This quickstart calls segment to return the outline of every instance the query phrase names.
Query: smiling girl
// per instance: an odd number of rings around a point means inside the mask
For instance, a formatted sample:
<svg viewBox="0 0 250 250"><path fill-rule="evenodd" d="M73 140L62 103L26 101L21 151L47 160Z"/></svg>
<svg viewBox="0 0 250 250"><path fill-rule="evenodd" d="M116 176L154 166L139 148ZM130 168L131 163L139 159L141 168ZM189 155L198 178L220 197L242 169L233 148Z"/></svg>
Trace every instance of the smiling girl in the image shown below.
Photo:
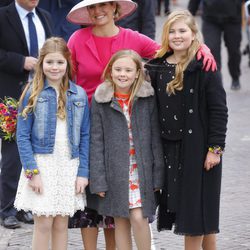
<svg viewBox="0 0 250 250"><path fill-rule="evenodd" d="M85 188L88 183L89 169L88 165L89 145L89 113L87 96L84 90L71 81L71 55L66 43L62 38L53 37L45 41L39 56L33 81L28 85L21 96L17 127L17 144L23 168L14 205L19 210L32 211L34 218L34 227L32 249L49 249L50 235L52 245L51 249L62 250L67 250L67 239L68 217L73 215L76 210L84 210L85 204Z"/></svg>
<svg viewBox="0 0 250 250"><path fill-rule="evenodd" d="M135 52L131 50L123 50L113 55L105 69L104 74L105 82L98 86L93 98L91 110L91 122L90 163L90 191L95 194L96 202L88 205L104 215L113 216L115 221L115 234L116 244L118 249L132 249L131 230L132 229L137 249L142 250L151 250L151 238L148 218L152 218L155 213L156 205L154 192L162 188L164 176L164 165L161 145L158 127L158 121L153 89L150 84L144 80L144 75L140 56Z"/></svg>
<svg viewBox="0 0 250 250"><path fill-rule="evenodd" d="M157 98L159 111L159 118L166 166L165 185L161 196L158 217L158 230L171 230L174 225L176 234L185 235L185 250L216 250L215 234L219 232L219 210L221 175L222 164L221 159L225 144L227 117L226 95L218 72L204 71L200 62L196 60L196 55L201 42L201 35L194 18L187 10L174 11L168 16L163 28L162 39L162 47L157 53L156 58L148 62L145 67L148 69Z"/></svg>

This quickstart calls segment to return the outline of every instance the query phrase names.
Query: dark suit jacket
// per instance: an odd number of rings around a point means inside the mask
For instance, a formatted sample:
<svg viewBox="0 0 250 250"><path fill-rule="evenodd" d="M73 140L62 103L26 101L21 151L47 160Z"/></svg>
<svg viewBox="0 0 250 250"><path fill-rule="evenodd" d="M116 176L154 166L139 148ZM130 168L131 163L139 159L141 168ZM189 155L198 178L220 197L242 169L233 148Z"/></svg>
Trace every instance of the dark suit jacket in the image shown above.
<svg viewBox="0 0 250 250"><path fill-rule="evenodd" d="M8 5L14 1L15 0L1 0L0 3L0 7L3 7Z"/></svg>
<svg viewBox="0 0 250 250"><path fill-rule="evenodd" d="M29 53L23 27L17 11L14 2L9 5L0 9L0 98L3 98L5 96L10 96L15 98L19 98L23 87L26 83L28 79L29 72L23 69L25 56L29 56ZM41 9L36 8L37 13L43 25L45 32L47 38L52 35L52 21L49 13Z"/></svg>

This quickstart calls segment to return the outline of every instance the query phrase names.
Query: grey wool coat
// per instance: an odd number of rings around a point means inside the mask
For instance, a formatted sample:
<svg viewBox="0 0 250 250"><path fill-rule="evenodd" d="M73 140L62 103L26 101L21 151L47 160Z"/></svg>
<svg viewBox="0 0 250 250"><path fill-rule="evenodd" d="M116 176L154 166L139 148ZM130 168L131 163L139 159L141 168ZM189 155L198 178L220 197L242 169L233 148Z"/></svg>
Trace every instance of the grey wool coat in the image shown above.
<svg viewBox="0 0 250 250"><path fill-rule="evenodd" d="M90 152L90 191L93 194L87 206L96 210L99 214L111 216L129 218L129 138L127 122L121 107L114 97L114 91L110 82L105 82L98 86L92 101L91 112L91 129ZM157 109L154 95L154 91L150 83L144 82L137 93L132 106L131 119L132 132L136 155L136 160L138 167L143 216L149 217L155 214L156 204L154 189L162 189L164 182L164 164L162 146L159 131ZM107 192L104 199L95 194L99 192Z"/></svg>

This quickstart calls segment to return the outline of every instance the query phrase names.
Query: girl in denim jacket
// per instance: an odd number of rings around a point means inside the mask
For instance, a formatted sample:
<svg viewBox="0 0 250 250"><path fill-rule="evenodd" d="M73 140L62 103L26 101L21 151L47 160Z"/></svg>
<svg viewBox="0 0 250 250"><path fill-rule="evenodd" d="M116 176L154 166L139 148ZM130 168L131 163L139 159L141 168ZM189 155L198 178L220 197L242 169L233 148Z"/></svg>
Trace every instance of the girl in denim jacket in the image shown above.
<svg viewBox="0 0 250 250"><path fill-rule="evenodd" d="M85 194L83 195L85 188L88 183L89 170L88 166L89 144L89 117L88 100L84 90L70 81L72 70L70 53L65 42L62 38L53 37L46 41L40 52L33 81L24 91L21 97L20 102L19 114L17 124L17 142L21 160L23 167L23 171L20 177L18 189L15 202L15 206L18 210L22 209L26 211L31 210L34 216L34 228L32 249L48 249L50 235L52 235L52 249L67 249L67 237L68 217L73 215L76 210L83 210L85 205Z"/></svg>

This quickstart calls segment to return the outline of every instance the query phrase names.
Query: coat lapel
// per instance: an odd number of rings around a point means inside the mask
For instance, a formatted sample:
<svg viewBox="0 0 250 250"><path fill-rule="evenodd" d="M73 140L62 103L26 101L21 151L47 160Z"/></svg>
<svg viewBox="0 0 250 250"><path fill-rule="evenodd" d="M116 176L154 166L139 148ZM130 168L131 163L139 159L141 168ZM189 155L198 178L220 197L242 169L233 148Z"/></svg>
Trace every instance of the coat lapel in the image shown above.
<svg viewBox="0 0 250 250"><path fill-rule="evenodd" d="M100 60L99 55L97 50L96 45L94 41L93 36L91 34L92 30L91 29L89 30L90 34L89 38L86 42L86 46L90 49L89 50L95 57L98 61L99 63L103 63Z"/></svg>
<svg viewBox="0 0 250 250"><path fill-rule="evenodd" d="M6 12L6 19L9 20L10 23L13 29L19 37L21 41L25 46L28 52L28 48L22 23L19 16L15 6L15 2L13 2L9 7Z"/></svg>

